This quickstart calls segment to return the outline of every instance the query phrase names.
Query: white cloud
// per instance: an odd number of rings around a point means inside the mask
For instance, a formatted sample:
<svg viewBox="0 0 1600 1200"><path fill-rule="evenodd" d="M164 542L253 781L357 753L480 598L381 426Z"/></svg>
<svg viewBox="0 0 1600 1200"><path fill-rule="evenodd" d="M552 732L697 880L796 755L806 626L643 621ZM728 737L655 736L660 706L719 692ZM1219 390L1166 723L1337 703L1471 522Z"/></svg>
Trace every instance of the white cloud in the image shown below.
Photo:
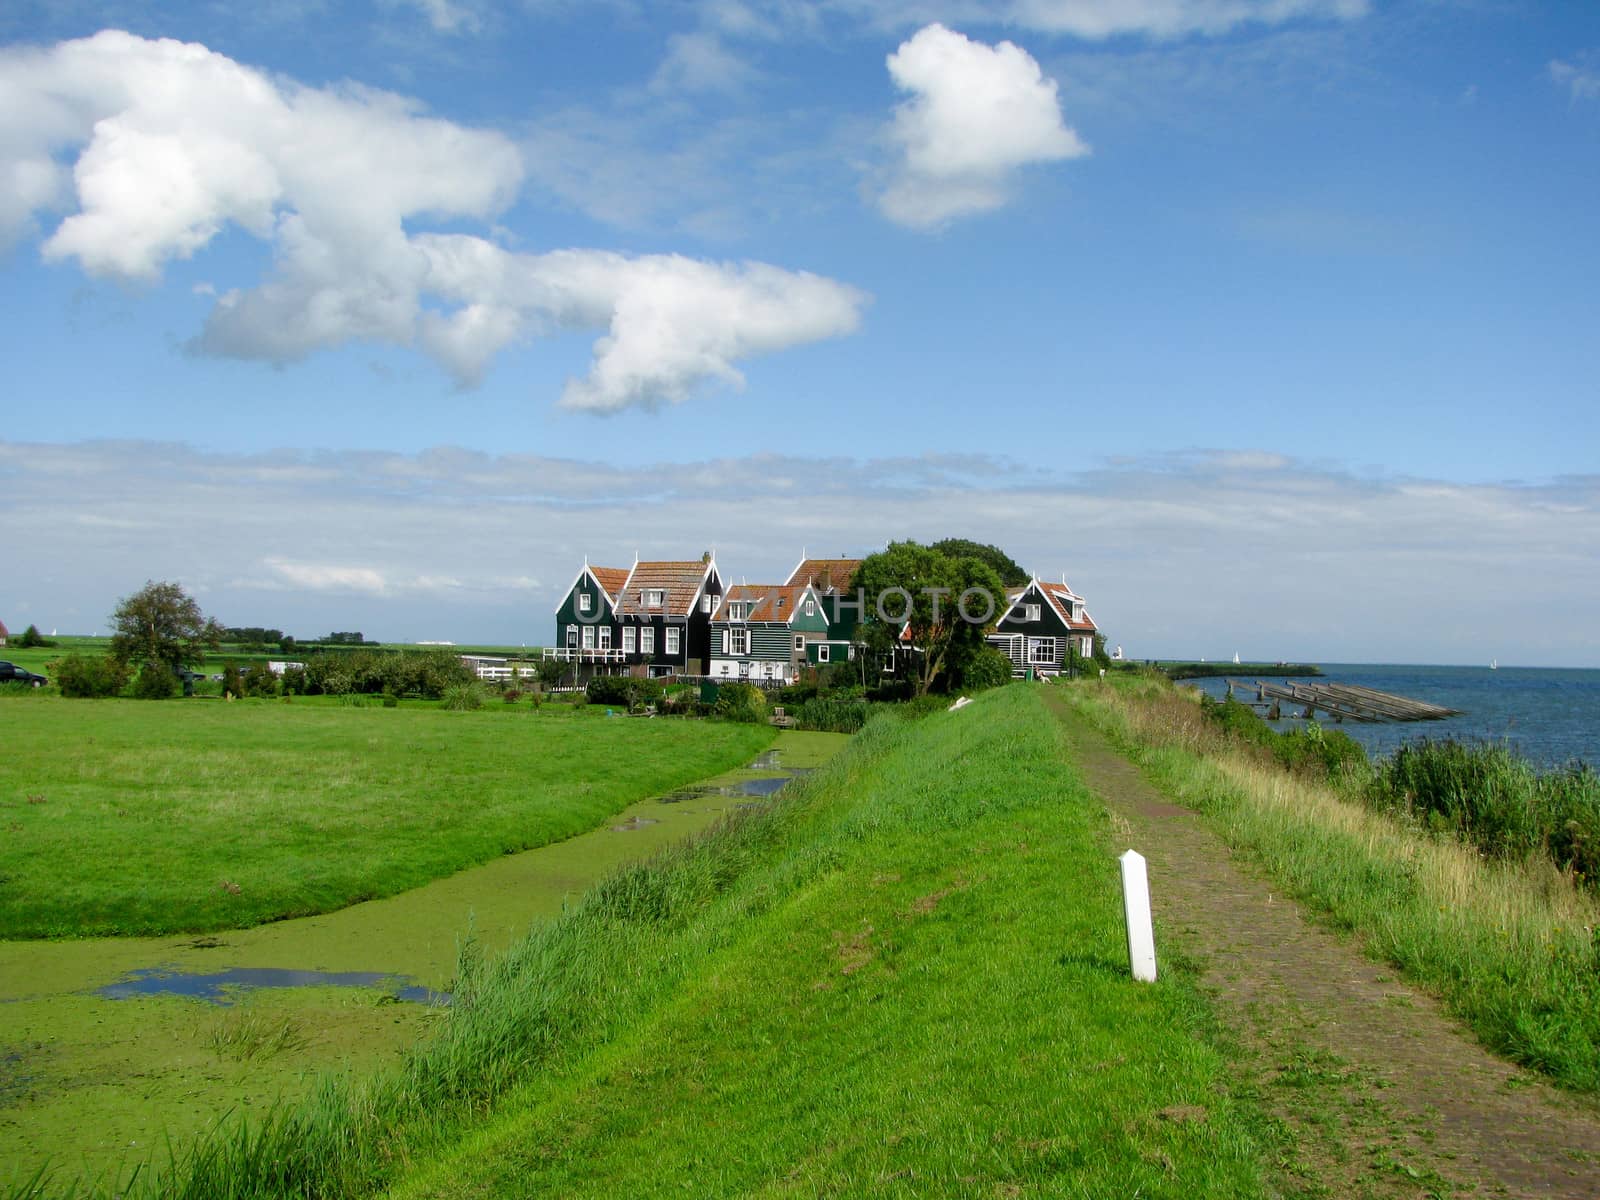
<svg viewBox="0 0 1600 1200"><path fill-rule="evenodd" d="M650 83L653 90L668 93L720 92L736 93L748 86L758 75L753 68L725 45L719 36L711 31L672 34L667 40L667 52Z"/></svg>
<svg viewBox="0 0 1600 1200"><path fill-rule="evenodd" d="M40 567L0 579L0 609L78 632L100 628L117 599L150 577L183 579L225 623L273 625L305 637L333 629L361 629L371 636L528 644L549 640L556 597L583 561L627 565L634 552L692 558L713 545L725 571L757 581L782 577L801 553L866 553L893 539L962 536L995 543L1044 577L1064 572L1110 635L1136 657L1204 654L1333 661L1513 662L1600 666L1592 599L1600 588L1600 476L1515 485L1364 476L1259 450L1192 452L1118 462L1094 471L1064 475L979 456L807 459L771 455L621 469L605 463L441 449L420 454L276 452L242 457L146 443L0 445L0 513L11 558Z"/></svg>
<svg viewBox="0 0 1600 1200"><path fill-rule="evenodd" d="M1218 35L1245 25L1277 26L1301 19L1348 20L1363 17L1370 11L1370 0L1017 0L1008 6L1008 20L1027 29L1097 40L1123 35L1141 35L1164 39L1195 35Z"/></svg>
<svg viewBox="0 0 1600 1200"><path fill-rule="evenodd" d="M1585 52L1575 56L1575 61L1552 60L1547 67L1550 79L1558 86L1567 89L1572 101L1600 99L1600 56L1592 52Z"/></svg>
<svg viewBox="0 0 1600 1200"><path fill-rule="evenodd" d="M1089 149L1062 120L1055 81L1045 79L1032 57L1009 41L990 48L936 24L922 29L886 60L896 87L913 95L897 108L887 136L900 154L893 177L878 199L881 208L893 221L917 228L936 227L954 218L992 210L1008 202L1016 173L1025 166L1086 155Z"/></svg>
<svg viewBox="0 0 1600 1200"><path fill-rule="evenodd" d="M353 85L315 89L265 75L201 46L110 31L44 51L0 51L0 178L15 181L0 201L0 233L15 232L62 197L63 181L53 157L62 147L81 146L72 171L77 206L42 244L46 259L75 261L90 274L153 282L170 261L195 256L231 225L272 242L277 266L265 282L222 292L191 348L203 353L287 363L354 339L421 346L468 386L502 348L552 330L600 331L592 374L566 389L568 406L596 410L681 401L703 380L740 381L735 360L853 331L863 297L841 283L758 263L727 266L670 256L635 258L586 249L511 256L479 236L411 231L432 221L490 220L513 200L524 176L521 152L507 137L429 116L405 97Z"/></svg>

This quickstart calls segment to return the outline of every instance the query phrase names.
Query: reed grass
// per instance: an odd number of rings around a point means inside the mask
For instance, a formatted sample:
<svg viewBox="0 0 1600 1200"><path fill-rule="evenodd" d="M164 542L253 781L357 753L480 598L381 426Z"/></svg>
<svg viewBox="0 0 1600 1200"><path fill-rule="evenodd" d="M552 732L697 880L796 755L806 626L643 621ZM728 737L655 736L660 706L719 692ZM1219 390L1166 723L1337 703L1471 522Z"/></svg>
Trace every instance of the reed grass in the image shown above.
<svg viewBox="0 0 1600 1200"><path fill-rule="evenodd" d="M1574 878L1537 853L1500 858L1400 813L1376 810L1364 803L1360 786L1341 788L1294 775L1233 745L1202 717L1198 704L1165 685L1141 681L1124 686L1064 688L1066 700L1114 737L1171 796L1209 815L1222 837L1254 858L1291 893L1363 939L1369 949L1433 992L1492 1049L1577 1091L1600 1092L1600 902Z"/></svg>

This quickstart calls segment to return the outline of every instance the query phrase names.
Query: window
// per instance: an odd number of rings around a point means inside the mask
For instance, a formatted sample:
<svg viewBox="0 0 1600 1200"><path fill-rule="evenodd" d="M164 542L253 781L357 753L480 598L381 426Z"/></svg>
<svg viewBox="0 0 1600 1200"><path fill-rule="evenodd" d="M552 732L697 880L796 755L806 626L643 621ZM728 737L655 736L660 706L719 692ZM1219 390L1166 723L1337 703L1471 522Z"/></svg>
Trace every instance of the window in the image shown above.
<svg viewBox="0 0 1600 1200"><path fill-rule="evenodd" d="M816 604L814 599L808 597L805 602L804 607L804 613L807 617L816 615Z"/></svg>
<svg viewBox="0 0 1600 1200"><path fill-rule="evenodd" d="M662 608L664 600L664 591L659 589L650 589L642 592L642 601L645 608Z"/></svg>
<svg viewBox="0 0 1600 1200"><path fill-rule="evenodd" d="M1047 664L1052 665L1057 662L1056 645L1056 638L1030 638L1027 643L1028 657L1027 661L1032 664Z"/></svg>
<svg viewBox="0 0 1600 1200"><path fill-rule="evenodd" d="M623 628L622 635L622 649L625 654L630 655L636 653L636 646L637 630L631 626Z"/></svg>
<svg viewBox="0 0 1600 1200"><path fill-rule="evenodd" d="M612 630L610 626L601 626L599 629L599 649L610 651L612 643Z"/></svg>
<svg viewBox="0 0 1600 1200"><path fill-rule="evenodd" d="M593 607L593 598L591 594L587 592L580 592L578 596L578 611L582 614L587 614L591 612Z"/></svg>
<svg viewBox="0 0 1600 1200"><path fill-rule="evenodd" d="M575 649L578 645L578 627L575 625L568 625L566 632L566 647Z"/></svg>
<svg viewBox="0 0 1600 1200"><path fill-rule="evenodd" d="M1041 605L1037 604L1028 604L1023 606L1024 610L1024 620L1028 622L1038 622L1041 618Z"/></svg>
<svg viewBox="0 0 1600 1200"><path fill-rule="evenodd" d="M817 661L820 663L829 663L830 647L827 643L819 643L817 647Z"/></svg>
<svg viewBox="0 0 1600 1200"><path fill-rule="evenodd" d="M714 598L710 592L707 592L701 596L700 611L705 614L708 614L712 611Z"/></svg>
<svg viewBox="0 0 1600 1200"><path fill-rule="evenodd" d="M729 652L734 655L748 655L750 651L750 631L744 628L729 630ZM669 639L674 631L669 631Z"/></svg>
<svg viewBox="0 0 1600 1200"><path fill-rule="evenodd" d="M719 665L720 674L725 676L731 674L732 668L732 664L724 662Z"/></svg>
<svg viewBox="0 0 1600 1200"><path fill-rule="evenodd" d="M655 650L655 631L653 627L644 627L639 630L639 649L641 654L653 655Z"/></svg>
<svg viewBox="0 0 1600 1200"><path fill-rule="evenodd" d="M680 630L676 627L670 627L665 630L665 653L669 656L676 656L680 649Z"/></svg>
<svg viewBox="0 0 1600 1200"><path fill-rule="evenodd" d="M803 636L796 636L794 639L794 650L798 652L803 652L805 645L805 640Z"/></svg>
<svg viewBox="0 0 1600 1200"><path fill-rule="evenodd" d="M586 650L593 650L595 643L595 627L591 625L587 625L582 628L582 648Z"/></svg>

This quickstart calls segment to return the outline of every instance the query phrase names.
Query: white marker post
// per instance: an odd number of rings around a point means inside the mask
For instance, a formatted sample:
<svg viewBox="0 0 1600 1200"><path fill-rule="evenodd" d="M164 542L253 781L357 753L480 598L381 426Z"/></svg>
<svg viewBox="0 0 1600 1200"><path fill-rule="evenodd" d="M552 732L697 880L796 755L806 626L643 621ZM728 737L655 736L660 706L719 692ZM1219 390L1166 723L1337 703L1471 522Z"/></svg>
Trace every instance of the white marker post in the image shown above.
<svg viewBox="0 0 1600 1200"><path fill-rule="evenodd" d="M1124 896L1124 905L1130 963L1133 976L1138 982L1155 982L1157 972L1146 862L1143 856L1131 849L1119 858Z"/></svg>

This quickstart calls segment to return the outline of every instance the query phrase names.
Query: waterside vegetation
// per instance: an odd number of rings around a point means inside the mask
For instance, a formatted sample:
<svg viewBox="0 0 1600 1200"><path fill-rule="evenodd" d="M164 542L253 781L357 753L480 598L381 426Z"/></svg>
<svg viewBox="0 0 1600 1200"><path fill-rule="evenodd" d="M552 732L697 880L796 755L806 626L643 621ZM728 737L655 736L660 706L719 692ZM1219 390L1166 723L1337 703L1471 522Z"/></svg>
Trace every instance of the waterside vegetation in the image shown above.
<svg viewBox="0 0 1600 1200"><path fill-rule="evenodd" d="M1545 779L1497 749L1444 743L1415 747L1371 767L1336 732L1307 728L1287 737L1265 729L1244 706L1206 703L1157 679L1120 678L1060 688L1056 694L1106 730L1168 795L1205 813L1226 839L1258 861L1288 890L1433 992L1491 1048L1577 1091L1600 1092L1600 906L1587 856L1600 830L1594 772L1578 766Z"/></svg>

